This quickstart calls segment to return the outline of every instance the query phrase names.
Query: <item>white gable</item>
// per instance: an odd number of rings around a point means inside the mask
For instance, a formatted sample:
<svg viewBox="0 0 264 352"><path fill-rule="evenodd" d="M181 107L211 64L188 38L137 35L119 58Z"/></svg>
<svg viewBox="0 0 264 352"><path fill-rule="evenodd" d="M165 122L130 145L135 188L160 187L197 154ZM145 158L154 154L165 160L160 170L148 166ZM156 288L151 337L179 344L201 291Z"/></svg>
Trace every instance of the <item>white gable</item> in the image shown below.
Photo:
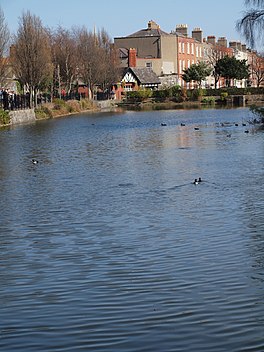
<svg viewBox="0 0 264 352"><path fill-rule="evenodd" d="M136 79L135 78L131 72L127 72L124 77L123 76L122 82L129 83L136 83Z"/></svg>

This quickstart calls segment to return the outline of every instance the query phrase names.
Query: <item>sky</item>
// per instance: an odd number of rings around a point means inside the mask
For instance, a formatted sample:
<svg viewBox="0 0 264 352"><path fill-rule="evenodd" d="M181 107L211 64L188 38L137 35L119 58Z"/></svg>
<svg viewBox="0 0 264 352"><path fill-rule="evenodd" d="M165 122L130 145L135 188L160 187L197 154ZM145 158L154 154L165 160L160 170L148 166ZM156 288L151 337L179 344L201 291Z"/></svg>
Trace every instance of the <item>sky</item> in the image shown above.
<svg viewBox="0 0 264 352"><path fill-rule="evenodd" d="M19 19L23 12L28 11L41 19L44 26L55 29L59 26L69 29L75 26L84 26L91 30L99 30L104 28L111 38L126 36L146 27L149 20L153 20L160 25L161 29L168 33L175 29L177 24L187 24L188 28L188 33L190 36L193 29L197 27L201 28L203 32L203 36L214 35L217 37L226 37L228 41L239 40L243 43L245 43L244 39L235 28L237 20L241 18L246 8L243 0L139 0L124 1L116 0L24 0L0 0L0 6L4 14L5 20L11 33L15 33L18 27Z"/></svg>

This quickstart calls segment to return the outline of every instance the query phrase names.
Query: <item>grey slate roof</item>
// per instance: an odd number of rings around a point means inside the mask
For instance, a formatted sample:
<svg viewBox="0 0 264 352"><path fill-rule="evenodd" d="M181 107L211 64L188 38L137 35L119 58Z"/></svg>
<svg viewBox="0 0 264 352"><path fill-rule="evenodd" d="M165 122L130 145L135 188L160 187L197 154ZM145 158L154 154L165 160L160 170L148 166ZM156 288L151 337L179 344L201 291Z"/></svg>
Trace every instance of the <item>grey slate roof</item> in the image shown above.
<svg viewBox="0 0 264 352"><path fill-rule="evenodd" d="M169 33L165 32L160 29L142 29L130 35L127 36L130 37L143 37L156 36L160 37L161 36L165 36L170 35Z"/></svg>
<svg viewBox="0 0 264 352"><path fill-rule="evenodd" d="M133 71L132 72L136 78L137 78L141 85L142 84L159 84L161 83L158 77L153 71L151 68L139 68L131 67L127 70Z"/></svg>

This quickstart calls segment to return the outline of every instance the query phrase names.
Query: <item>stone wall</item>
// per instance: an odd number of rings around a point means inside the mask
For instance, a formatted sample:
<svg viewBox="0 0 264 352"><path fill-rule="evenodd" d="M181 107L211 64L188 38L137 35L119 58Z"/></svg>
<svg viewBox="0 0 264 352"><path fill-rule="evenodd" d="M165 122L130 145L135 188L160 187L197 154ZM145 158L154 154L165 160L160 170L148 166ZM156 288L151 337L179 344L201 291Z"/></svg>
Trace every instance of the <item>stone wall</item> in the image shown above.
<svg viewBox="0 0 264 352"><path fill-rule="evenodd" d="M17 124L32 122L36 121L36 117L35 114L34 109L25 109L27 110L10 111L9 113L10 119L10 125Z"/></svg>

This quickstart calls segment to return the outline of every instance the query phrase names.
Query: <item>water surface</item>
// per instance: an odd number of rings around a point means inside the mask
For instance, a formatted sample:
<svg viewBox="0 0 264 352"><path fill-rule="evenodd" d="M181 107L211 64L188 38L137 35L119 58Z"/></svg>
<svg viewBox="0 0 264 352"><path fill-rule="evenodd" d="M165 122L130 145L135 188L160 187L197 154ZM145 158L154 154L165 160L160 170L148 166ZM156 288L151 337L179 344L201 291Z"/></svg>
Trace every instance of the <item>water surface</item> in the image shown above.
<svg viewBox="0 0 264 352"><path fill-rule="evenodd" d="M91 114L68 117L0 130L0 195L1 199L0 228L0 350L7 351L160 351L215 351L264 351L264 231L263 210L264 206L263 173L264 135L251 125L243 126L252 116L247 108L238 109L180 110ZM199 176L204 181L197 185L191 183ZM40 161L36 166L31 163L32 157Z"/></svg>

